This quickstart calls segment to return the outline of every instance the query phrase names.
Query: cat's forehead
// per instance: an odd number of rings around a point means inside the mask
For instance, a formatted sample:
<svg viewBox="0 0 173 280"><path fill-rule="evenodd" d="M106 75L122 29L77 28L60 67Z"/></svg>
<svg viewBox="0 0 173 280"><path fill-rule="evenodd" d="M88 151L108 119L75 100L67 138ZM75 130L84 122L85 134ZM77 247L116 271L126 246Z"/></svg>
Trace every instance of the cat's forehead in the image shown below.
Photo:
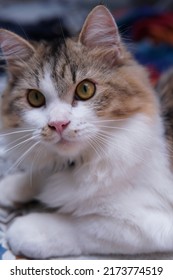
<svg viewBox="0 0 173 280"><path fill-rule="evenodd" d="M66 100L70 98L75 91L75 89L80 82L86 79L90 80L98 84L102 84L106 77L110 77L111 67L106 63L104 63L102 56L103 54L100 55L98 49L94 50L89 50L82 45L72 39L68 39L64 41L49 43L44 43L38 44L37 50L35 56L30 60L29 65L24 75L24 81L22 76L19 82L19 88L22 84L22 86L28 89L35 88L41 91L45 96L54 97L58 96Z"/></svg>
<svg viewBox="0 0 173 280"><path fill-rule="evenodd" d="M42 75L40 75L37 84L38 82L38 88L43 92L48 94L53 97L57 95L57 82L56 84L51 73L52 72L51 65L49 64L45 64L44 66L43 64Z"/></svg>
<svg viewBox="0 0 173 280"><path fill-rule="evenodd" d="M52 95L54 95L55 92L61 95L67 92L68 88L72 87L78 84L82 80L87 78L91 78L97 74L93 66L83 53L82 47L77 47L76 43L72 41L70 43L68 41L54 44L42 45L38 48L35 60L31 62L29 73L26 72L26 76L32 84L33 78L37 88L38 88L44 92L45 91Z"/></svg>
<svg viewBox="0 0 173 280"><path fill-rule="evenodd" d="M52 96L57 96L57 94L61 95L67 91L67 88L76 83L77 67L78 69L75 59L69 57L68 51L64 43L55 44L40 44L37 49L35 56L31 60L28 67L24 70L23 76L21 72L21 77L19 77L19 86L25 86L29 88L35 88L40 90Z"/></svg>
<svg viewBox="0 0 173 280"><path fill-rule="evenodd" d="M49 72L53 79L58 79L62 80L63 79L68 78L68 80L74 80L75 73L77 69L77 62L75 58L75 53L72 49L71 53L69 49L67 46L66 41L62 42L63 41L59 41L57 42L50 43L47 45L42 47L43 49L40 57L40 51L38 48L38 56L35 58L39 60L40 71L42 71L43 77L47 75L48 75Z"/></svg>
<svg viewBox="0 0 173 280"><path fill-rule="evenodd" d="M102 57L101 59L102 53L100 56L98 50L91 50L78 43L72 39L67 39L67 40L50 43L45 46L44 45L39 49L37 55L36 60L39 60L40 67L40 71L45 69L50 71L53 78L60 79L67 79L75 83L78 77L80 80L80 76L84 76L91 72L102 72L103 62Z"/></svg>

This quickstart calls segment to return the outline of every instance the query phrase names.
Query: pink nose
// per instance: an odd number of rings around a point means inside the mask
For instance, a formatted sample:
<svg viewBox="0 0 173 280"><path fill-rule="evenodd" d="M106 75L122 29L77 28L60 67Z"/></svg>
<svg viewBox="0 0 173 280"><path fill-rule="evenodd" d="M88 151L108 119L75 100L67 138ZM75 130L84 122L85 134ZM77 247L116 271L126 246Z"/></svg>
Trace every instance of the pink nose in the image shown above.
<svg viewBox="0 0 173 280"><path fill-rule="evenodd" d="M61 121L57 122L53 122L49 123L49 127L56 130L57 132L61 134L65 128L69 125L70 121Z"/></svg>

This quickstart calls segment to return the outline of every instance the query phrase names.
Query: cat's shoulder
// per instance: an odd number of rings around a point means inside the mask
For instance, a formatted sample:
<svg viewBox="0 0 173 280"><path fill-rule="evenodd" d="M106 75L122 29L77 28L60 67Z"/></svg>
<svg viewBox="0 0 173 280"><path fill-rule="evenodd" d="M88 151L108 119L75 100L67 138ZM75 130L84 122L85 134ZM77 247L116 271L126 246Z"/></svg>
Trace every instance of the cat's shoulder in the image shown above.
<svg viewBox="0 0 173 280"><path fill-rule="evenodd" d="M162 75L158 82L158 84L156 86L156 91L157 91L160 102L161 116L163 120L164 126L165 135L167 139L168 143L168 150L170 154L171 152L171 158L172 164L173 166L173 161L172 157L173 153L173 68L170 69Z"/></svg>

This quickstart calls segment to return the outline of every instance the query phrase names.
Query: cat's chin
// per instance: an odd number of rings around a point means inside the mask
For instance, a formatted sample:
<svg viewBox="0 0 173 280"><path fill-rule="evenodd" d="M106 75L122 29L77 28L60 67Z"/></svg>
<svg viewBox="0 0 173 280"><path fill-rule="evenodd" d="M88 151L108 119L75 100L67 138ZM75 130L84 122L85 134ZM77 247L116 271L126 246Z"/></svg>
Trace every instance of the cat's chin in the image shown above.
<svg viewBox="0 0 173 280"><path fill-rule="evenodd" d="M63 139L60 140L60 141L55 144L55 147L57 151L57 153L63 156L75 155L79 154L79 144L80 146L79 142L75 141L70 141Z"/></svg>
<svg viewBox="0 0 173 280"><path fill-rule="evenodd" d="M54 142L56 141L49 142L51 141L43 141L44 146L45 146L47 151L50 151L51 155L53 151L54 154L57 154L63 157L76 156L81 152L81 145L80 141L73 141L67 140L63 138L58 141Z"/></svg>

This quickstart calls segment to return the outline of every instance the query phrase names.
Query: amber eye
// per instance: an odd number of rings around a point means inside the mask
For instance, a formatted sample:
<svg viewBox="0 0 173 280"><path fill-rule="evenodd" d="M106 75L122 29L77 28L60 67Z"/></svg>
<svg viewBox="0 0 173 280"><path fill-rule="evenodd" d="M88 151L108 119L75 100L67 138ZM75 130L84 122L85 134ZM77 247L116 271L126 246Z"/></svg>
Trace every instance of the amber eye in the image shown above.
<svg viewBox="0 0 173 280"><path fill-rule="evenodd" d="M28 91L27 96L28 103L33 107L37 107L37 108L45 105L45 98L43 94L37 90L33 89L32 89Z"/></svg>
<svg viewBox="0 0 173 280"><path fill-rule="evenodd" d="M95 84L91 81L87 80L84 80L78 84L76 88L75 95L76 99L78 100L82 100L84 101L90 99L95 94L96 88Z"/></svg>

